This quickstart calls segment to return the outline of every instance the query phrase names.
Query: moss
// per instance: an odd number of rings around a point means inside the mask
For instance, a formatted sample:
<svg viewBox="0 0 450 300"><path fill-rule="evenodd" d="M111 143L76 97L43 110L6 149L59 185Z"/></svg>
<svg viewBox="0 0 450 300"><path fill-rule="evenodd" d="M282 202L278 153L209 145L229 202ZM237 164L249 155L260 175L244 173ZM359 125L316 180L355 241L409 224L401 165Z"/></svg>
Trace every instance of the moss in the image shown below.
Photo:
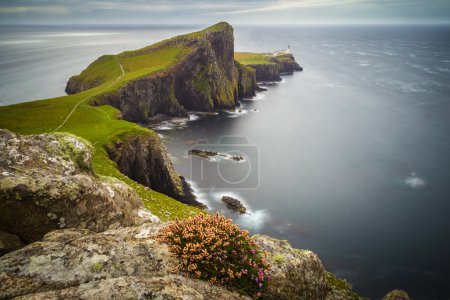
<svg viewBox="0 0 450 300"><path fill-rule="evenodd" d="M326 278L330 286L337 290L344 292L350 299L360 300L364 299L352 291L352 287L348 282L344 280L339 278L333 274L329 272L325 272Z"/></svg>
<svg viewBox="0 0 450 300"><path fill-rule="evenodd" d="M283 255L278 254L273 256L273 260L277 263L280 264L284 263L286 259L285 258Z"/></svg>
<svg viewBox="0 0 450 300"><path fill-rule="evenodd" d="M96 273L100 272L103 267L103 262L99 261L100 262L97 262L91 265L91 271Z"/></svg>

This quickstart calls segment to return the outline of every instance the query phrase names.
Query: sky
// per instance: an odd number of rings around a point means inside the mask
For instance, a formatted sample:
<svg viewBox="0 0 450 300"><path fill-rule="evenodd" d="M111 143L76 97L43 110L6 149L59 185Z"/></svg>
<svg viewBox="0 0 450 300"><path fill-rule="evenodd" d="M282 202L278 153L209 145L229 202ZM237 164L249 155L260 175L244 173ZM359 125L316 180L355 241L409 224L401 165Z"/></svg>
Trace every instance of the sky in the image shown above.
<svg viewBox="0 0 450 300"><path fill-rule="evenodd" d="M221 21L225 21L235 24L368 24L428 23L450 24L450 0L250 0L246 1L232 0L185 0L181 1L169 0L130 0L124 1L108 0L0 0L0 24L209 24Z"/></svg>

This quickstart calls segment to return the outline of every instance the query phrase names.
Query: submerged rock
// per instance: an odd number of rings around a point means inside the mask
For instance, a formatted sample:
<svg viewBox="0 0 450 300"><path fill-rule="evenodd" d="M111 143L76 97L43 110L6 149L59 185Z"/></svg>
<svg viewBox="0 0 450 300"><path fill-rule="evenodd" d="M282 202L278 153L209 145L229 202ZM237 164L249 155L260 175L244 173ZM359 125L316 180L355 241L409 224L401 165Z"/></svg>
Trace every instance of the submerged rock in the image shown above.
<svg viewBox="0 0 450 300"><path fill-rule="evenodd" d="M235 211L236 211L242 214L246 213L246 207L237 199L233 198L229 196L223 196L221 200L226 203L227 207L232 210Z"/></svg>
<svg viewBox="0 0 450 300"><path fill-rule="evenodd" d="M140 216L139 212L144 210L142 203L136 192L121 181L111 178L99 178L93 173L91 165L92 149L89 143L69 134L46 134L26 136L21 136L5 130L0 130L0 230L18 236L22 242L29 243L40 240L47 232L61 228L82 228L98 232L122 226L135 226L149 220L146 214Z"/></svg>

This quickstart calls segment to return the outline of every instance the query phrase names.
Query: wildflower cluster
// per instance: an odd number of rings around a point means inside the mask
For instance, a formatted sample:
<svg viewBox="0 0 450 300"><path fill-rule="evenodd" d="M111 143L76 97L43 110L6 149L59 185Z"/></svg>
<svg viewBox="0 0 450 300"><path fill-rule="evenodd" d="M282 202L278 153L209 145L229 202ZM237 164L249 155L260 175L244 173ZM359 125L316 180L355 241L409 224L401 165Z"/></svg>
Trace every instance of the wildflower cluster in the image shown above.
<svg viewBox="0 0 450 300"><path fill-rule="evenodd" d="M212 284L220 284L235 288L244 293L257 298L267 289L270 278L267 274L269 267L254 241L250 237L247 231L242 230L229 219L217 214L211 215L201 214L185 220L178 220L160 231L158 240L168 244L171 253L180 259L178 270L189 273L195 278L206 280Z"/></svg>

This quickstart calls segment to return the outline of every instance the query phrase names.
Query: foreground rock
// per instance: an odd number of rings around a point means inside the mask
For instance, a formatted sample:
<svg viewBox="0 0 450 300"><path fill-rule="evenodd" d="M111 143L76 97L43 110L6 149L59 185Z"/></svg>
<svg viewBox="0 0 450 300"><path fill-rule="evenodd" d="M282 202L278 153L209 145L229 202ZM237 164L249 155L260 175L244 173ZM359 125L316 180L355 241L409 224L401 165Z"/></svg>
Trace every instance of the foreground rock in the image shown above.
<svg viewBox="0 0 450 300"><path fill-rule="evenodd" d="M386 294L382 299L383 300L410 300L410 298L408 294L405 291L396 289L398 290L394 290Z"/></svg>
<svg viewBox="0 0 450 300"><path fill-rule="evenodd" d="M47 232L62 228L82 228L98 232L122 226L135 226L147 221L151 214L143 208L142 203L135 191L122 182L111 178L99 178L95 176L91 168L92 150L88 143L68 134L47 134L28 136L21 136L5 130L0 130L0 230L17 237L24 244L40 240ZM10 249L17 248L12 244L18 244L18 240L8 235L2 234L9 241Z"/></svg>
<svg viewBox="0 0 450 300"><path fill-rule="evenodd" d="M226 203L227 207L232 210L235 211L236 211L242 214L246 213L246 207L237 199L233 198L229 196L223 196L221 200Z"/></svg>
<svg viewBox="0 0 450 300"><path fill-rule="evenodd" d="M278 300L287 299L324 299L329 291L330 287L326 278L324 268L319 258L311 251L295 249L286 241L278 240L262 235L255 235L254 237L260 248L268 254L268 262L271 266L271 281L272 290L264 298Z"/></svg>
<svg viewBox="0 0 450 300"><path fill-rule="evenodd" d="M159 230L168 224L154 223L147 223L140 226L110 230L100 233L94 233L86 230L72 229L58 230L48 233L41 242L34 243L14 252L9 253L0 258L0 298L37 299L153 299L251 299L219 286L211 286L206 282L189 278L173 271L178 262L170 254L166 245L156 242L154 238ZM324 268L318 257L310 251L294 249L285 241L276 240L266 236L258 235L254 239L268 255L268 261L272 266L271 274L272 290L265 295L264 299L353 299L351 298L333 298L333 289L326 278Z"/></svg>
<svg viewBox="0 0 450 300"><path fill-rule="evenodd" d="M191 279L172 272L176 265L176 260L170 256L166 245L158 243L152 238L162 226L157 224L145 224L139 227L118 229L95 234L81 230L58 230L47 234L42 242L34 243L0 258L0 299L19 297L19 299L161 299L247 299L220 286L211 286L204 281Z"/></svg>

